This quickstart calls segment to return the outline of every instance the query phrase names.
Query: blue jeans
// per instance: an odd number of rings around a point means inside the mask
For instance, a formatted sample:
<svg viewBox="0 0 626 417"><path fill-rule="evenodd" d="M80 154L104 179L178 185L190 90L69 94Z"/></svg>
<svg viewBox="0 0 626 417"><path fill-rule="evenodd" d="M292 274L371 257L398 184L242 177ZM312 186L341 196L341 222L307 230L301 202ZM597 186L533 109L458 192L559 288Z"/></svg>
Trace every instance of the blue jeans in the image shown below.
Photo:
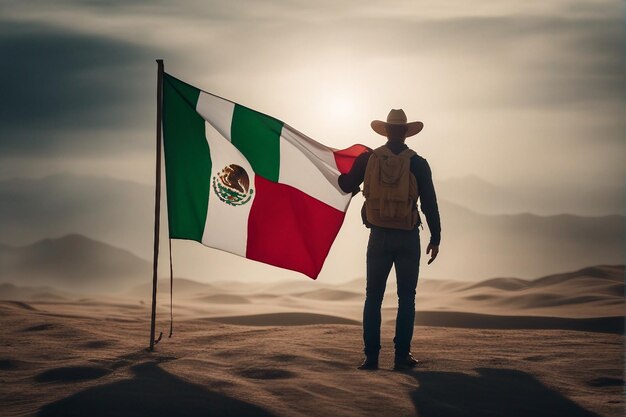
<svg viewBox="0 0 626 417"><path fill-rule="evenodd" d="M381 305L383 300L386 284L392 265L395 265L396 270L398 305L394 342L396 355L404 355L409 353L413 332L415 313L415 293L419 272L420 248L419 229L403 230L380 228L372 227L367 248L367 278L366 297L363 314L363 327L364 349L365 355L377 359L380 348Z"/></svg>

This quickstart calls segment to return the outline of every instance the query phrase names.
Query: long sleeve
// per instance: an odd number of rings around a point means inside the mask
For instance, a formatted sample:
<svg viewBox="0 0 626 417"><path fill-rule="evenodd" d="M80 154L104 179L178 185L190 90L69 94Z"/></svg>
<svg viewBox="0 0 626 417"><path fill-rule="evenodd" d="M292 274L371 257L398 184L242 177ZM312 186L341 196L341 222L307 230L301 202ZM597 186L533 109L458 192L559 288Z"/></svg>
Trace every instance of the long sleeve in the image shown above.
<svg viewBox="0 0 626 417"><path fill-rule="evenodd" d="M346 193L351 192L356 194L359 190L359 185L363 182L366 168L371 152L368 151L363 153L357 157L349 173L340 175L338 179L338 183L341 189Z"/></svg>
<svg viewBox="0 0 626 417"><path fill-rule="evenodd" d="M437 200L430 167L426 159L416 156L411 160L411 168L417 180L421 211L425 214L427 223L431 234L430 244L439 245L441 238L441 229L440 218Z"/></svg>

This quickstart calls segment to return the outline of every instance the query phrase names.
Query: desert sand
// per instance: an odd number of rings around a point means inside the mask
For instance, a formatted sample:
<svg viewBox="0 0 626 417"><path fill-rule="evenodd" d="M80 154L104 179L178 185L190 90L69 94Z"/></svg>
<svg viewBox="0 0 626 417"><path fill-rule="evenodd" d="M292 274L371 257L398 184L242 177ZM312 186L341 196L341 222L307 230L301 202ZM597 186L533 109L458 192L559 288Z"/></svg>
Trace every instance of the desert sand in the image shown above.
<svg viewBox="0 0 626 417"><path fill-rule="evenodd" d="M169 282L161 280L156 329L165 333L153 352L146 351L149 339L149 283L115 295L76 294L47 287L0 285L0 415L79 416L427 416L621 416L624 412L623 378L624 330L624 266L600 266L531 280L497 278L475 283L457 281L423 280L419 282L413 353L423 364L409 373L392 371L392 344L396 300L391 280L383 309L381 369L372 373L355 369L362 357L360 317L364 293L363 279L337 285L307 280L262 284L219 282L208 285L181 278L174 281L174 334L169 339Z"/></svg>

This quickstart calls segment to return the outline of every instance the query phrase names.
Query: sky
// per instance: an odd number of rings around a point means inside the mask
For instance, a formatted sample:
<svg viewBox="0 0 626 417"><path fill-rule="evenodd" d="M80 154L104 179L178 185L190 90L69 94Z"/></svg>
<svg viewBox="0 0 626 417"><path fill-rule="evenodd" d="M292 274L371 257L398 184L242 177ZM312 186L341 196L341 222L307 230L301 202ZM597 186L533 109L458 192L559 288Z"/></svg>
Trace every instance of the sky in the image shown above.
<svg viewBox="0 0 626 417"><path fill-rule="evenodd" d="M222 1L35 1L4 1L0 7L0 74L4 98L0 104L0 178L42 176L60 172L114 176L150 184L153 180L156 77L156 58L164 58L166 71L196 86L279 118L326 145L342 148L357 142L376 147L382 140L368 127L372 119L385 119L390 108L403 108L410 120L424 121L425 129L408 143L430 162L435 179L476 176L495 184L541 185L585 191L600 185L623 188L626 72L623 1L494 1L464 2L456 0L363 2L359 1L244 0Z"/></svg>

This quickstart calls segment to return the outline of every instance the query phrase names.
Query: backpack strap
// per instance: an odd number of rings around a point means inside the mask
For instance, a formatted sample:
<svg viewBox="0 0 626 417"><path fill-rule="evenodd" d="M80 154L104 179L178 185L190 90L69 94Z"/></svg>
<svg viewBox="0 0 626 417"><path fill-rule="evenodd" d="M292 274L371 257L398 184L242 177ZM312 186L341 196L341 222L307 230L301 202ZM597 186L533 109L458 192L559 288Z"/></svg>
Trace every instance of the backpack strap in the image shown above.
<svg viewBox="0 0 626 417"><path fill-rule="evenodd" d="M404 150L397 156L407 157L405 158L410 159L414 156L417 155L416 152L409 148L408 148Z"/></svg>
<svg viewBox="0 0 626 417"><path fill-rule="evenodd" d="M373 150L373 154L380 157L382 156L393 157L395 156L404 158L409 159L416 155L416 152L409 148L404 150L398 154L393 153L385 144Z"/></svg>

